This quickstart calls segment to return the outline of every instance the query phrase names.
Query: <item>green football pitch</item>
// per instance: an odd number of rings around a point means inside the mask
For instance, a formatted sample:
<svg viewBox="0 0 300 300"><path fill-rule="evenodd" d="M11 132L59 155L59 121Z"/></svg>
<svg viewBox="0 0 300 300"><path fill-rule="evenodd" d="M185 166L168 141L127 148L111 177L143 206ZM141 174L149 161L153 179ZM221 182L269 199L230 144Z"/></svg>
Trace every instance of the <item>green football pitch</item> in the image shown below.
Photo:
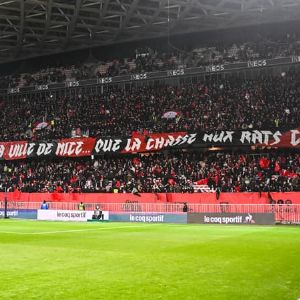
<svg viewBox="0 0 300 300"><path fill-rule="evenodd" d="M0 220L0 256L1 260L0 283L0 299L118 299L185 299L260 299L297 300L300 296L300 227L276 226L260 226L185 225L124 223L74 223Z"/></svg>

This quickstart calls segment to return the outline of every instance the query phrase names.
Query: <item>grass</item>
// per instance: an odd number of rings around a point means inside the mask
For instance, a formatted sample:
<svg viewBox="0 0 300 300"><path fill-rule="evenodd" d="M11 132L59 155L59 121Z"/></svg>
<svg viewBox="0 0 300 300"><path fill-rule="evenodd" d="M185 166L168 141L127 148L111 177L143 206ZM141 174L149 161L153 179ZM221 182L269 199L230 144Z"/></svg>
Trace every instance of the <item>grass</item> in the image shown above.
<svg viewBox="0 0 300 300"><path fill-rule="evenodd" d="M1 260L0 283L0 299L124 299L185 299L248 299L297 300L300 296L300 227L278 227L204 225L187 225L108 223L74 223L0 220L0 256Z"/></svg>

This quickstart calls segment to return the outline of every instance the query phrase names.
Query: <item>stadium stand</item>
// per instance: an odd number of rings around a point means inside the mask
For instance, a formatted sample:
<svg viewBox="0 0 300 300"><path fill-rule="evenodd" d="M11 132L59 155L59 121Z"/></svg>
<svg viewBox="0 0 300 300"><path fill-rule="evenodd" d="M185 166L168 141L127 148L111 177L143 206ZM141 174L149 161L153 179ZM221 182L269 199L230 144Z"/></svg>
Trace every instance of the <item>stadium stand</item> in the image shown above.
<svg viewBox="0 0 300 300"><path fill-rule="evenodd" d="M299 173L300 169L300 154L271 153L261 154L198 153L184 153L161 155L160 154L126 157L111 157L91 159L65 159L13 162L7 162L0 164L0 191L4 191L6 187L11 191L18 189L24 192L109 192L119 193L150 192L178 192L183 193L204 192L206 188L208 192L214 192L218 187L223 192L267 192L279 191L283 192L294 191L300 191Z"/></svg>
<svg viewBox="0 0 300 300"><path fill-rule="evenodd" d="M220 130L289 130L298 128L300 123L299 101L300 95L300 79L298 69L291 67L286 71L257 72L254 76L242 76L234 72L221 76L207 76L192 82L167 82L163 80L159 83L138 85L108 85L100 90L78 91L72 95L53 93L27 93L21 96L11 96L9 100L0 100L0 142L25 141L47 141L78 137L130 137L141 134L180 132L202 132ZM221 149L217 152L204 149L200 152L172 152L165 150L163 154L139 154L85 158L58 158L0 162L0 191L78 193L83 192L139 193L150 192L158 193L169 192L187 193L208 192L278 192L299 191L300 156L297 150L254 152L249 148ZM104 62L99 60L86 64L51 66L34 72L0 76L0 88L23 87L76 80L84 80L94 77L103 77L228 63L249 61L257 59L268 59L299 55L300 45L297 34L289 33L279 39L261 37L257 40L219 45L199 46L181 52L170 48L169 52L148 47L137 48L131 58L114 59Z"/></svg>
<svg viewBox="0 0 300 300"><path fill-rule="evenodd" d="M163 50L158 48L154 49L150 47L140 47L134 50L131 57L115 58L107 61L103 61L96 59L91 63L87 63L67 65L62 64L58 67L49 67L37 70L35 73L23 73L15 75L0 76L0 88L11 88L63 82L67 80L82 80L97 77L105 77L156 71L169 70L180 68L186 68L214 64L225 64L260 59L268 59L284 57L300 54L300 39L297 33L288 33L284 36L281 36L279 40L271 37L263 36L259 36L255 40L243 42L236 42L231 44L216 42L206 46L201 44L190 46L190 49L181 50L174 48Z"/></svg>
<svg viewBox="0 0 300 300"><path fill-rule="evenodd" d="M74 131L79 130L86 136L111 136L130 135L135 132L161 132L184 131L249 129L270 129L275 128L288 129L297 128L300 122L300 117L298 101L300 93L298 73L291 72L283 77L281 74L274 76L263 76L253 80L240 78L233 75L223 80L211 79L195 84L188 84L176 86L164 85L153 87L132 88L128 90L113 87L102 94L82 94L72 97L53 97L41 98L39 94L16 99L9 102L0 101L1 109L0 139L4 141L28 139L51 139L71 137ZM165 118L163 114L169 111L174 111L178 114L172 118ZM43 122L46 126L41 129L38 125Z"/></svg>

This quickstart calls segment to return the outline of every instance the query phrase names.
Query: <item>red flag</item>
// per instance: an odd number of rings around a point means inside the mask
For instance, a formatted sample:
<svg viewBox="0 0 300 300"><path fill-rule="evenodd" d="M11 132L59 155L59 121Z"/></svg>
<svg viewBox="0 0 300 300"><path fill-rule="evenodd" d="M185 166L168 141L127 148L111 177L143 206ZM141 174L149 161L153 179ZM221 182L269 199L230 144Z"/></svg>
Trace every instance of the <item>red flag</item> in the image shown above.
<svg viewBox="0 0 300 300"><path fill-rule="evenodd" d="M243 155L240 156L240 161L241 163L245 163L246 161L246 157Z"/></svg>
<svg viewBox="0 0 300 300"><path fill-rule="evenodd" d="M287 170L281 170L280 175L286 177L294 178L299 176L297 173L291 172Z"/></svg>
<svg viewBox="0 0 300 300"><path fill-rule="evenodd" d="M261 168L266 169L269 167L270 161L268 158L263 157L259 160L259 164Z"/></svg>
<svg viewBox="0 0 300 300"><path fill-rule="evenodd" d="M279 172L281 169L279 164L277 160L275 163L275 166L274 170L275 172Z"/></svg>
<svg viewBox="0 0 300 300"><path fill-rule="evenodd" d="M177 184L176 183L174 179L170 178L169 180L168 178L168 184L173 185Z"/></svg>
<svg viewBox="0 0 300 300"><path fill-rule="evenodd" d="M197 185L207 185L208 183L208 178L204 178L204 179L199 180L195 182Z"/></svg>
<svg viewBox="0 0 300 300"><path fill-rule="evenodd" d="M140 160L139 159L135 157L136 158L132 158L134 159L132 160L134 165L138 165L140 162Z"/></svg>

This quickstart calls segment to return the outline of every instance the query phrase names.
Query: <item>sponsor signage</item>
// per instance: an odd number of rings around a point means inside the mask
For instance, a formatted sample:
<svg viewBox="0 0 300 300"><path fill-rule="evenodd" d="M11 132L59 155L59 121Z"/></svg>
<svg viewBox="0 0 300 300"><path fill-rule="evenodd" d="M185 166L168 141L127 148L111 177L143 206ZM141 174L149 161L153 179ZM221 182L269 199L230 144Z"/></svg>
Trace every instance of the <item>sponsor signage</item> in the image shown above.
<svg viewBox="0 0 300 300"><path fill-rule="evenodd" d="M15 94L20 92L20 88L16 87L14 88L9 88L7 91L8 94Z"/></svg>
<svg viewBox="0 0 300 300"><path fill-rule="evenodd" d="M275 225L275 213L188 213L187 218L187 223L208 224L246 224L271 225Z"/></svg>
<svg viewBox="0 0 300 300"><path fill-rule="evenodd" d="M112 77L98 78L93 78L85 80L77 81L69 81L62 83L51 84L42 86L42 89L38 88L37 90L44 90L47 85L47 89L84 86L100 84L104 85L105 84L135 81L139 80L154 79L164 78L172 76L192 75L199 74L208 73L212 73L228 71L233 71L239 69L260 68L269 66L273 66L285 64L293 64L300 63L300 56L292 56L290 57L279 58L273 59L265 59L242 62L237 63L221 64L212 65L189 68L182 68L175 70L170 70L155 72L144 73L129 75L124 75ZM3 93L13 94L18 93L33 91L37 88L31 85L31 87L17 88L9 88L8 90L4 90Z"/></svg>
<svg viewBox="0 0 300 300"><path fill-rule="evenodd" d="M149 213L141 212L137 213L131 212L133 213L110 213L109 218L110 221L119 222L129 222L150 223L179 223L186 224L187 222L187 214L185 213L175 213L177 214L169 213Z"/></svg>
<svg viewBox="0 0 300 300"><path fill-rule="evenodd" d="M39 220L60 221L70 221L85 222L90 219L92 219L92 217L94 213L94 211L69 210L38 210L37 213L37 219ZM104 216L104 220L108 220L109 219L109 215L108 211L103 211Z"/></svg>
<svg viewBox="0 0 300 300"><path fill-rule="evenodd" d="M31 209L8 209L7 212L7 216L10 218L30 219L37 219L37 210ZM0 209L0 217L4 217L5 211L4 213L4 209Z"/></svg>
<svg viewBox="0 0 300 300"><path fill-rule="evenodd" d="M50 141L36 141L32 142L26 141L0 142L0 160L8 160L23 159L33 157L44 157L48 156L65 157L78 157L96 155L101 155L107 153L124 153L122 154L159 151L169 148L207 147L216 146L258 146L284 148L300 148L300 127L289 131L253 130L231 131L212 131L189 133L191 132L154 133L146 135L135 135L131 137L110 137L92 138L88 137L63 139Z"/></svg>
<svg viewBox="0 0 300 300"><path fill-rule="evenodd" d="M46 90L50 89L49 88L49 87L46 83L45 85L41 85L35 86L35 89L39 91Z"/></svg>
<svg viewBox="0 0 300 300"><path fill-rule="evenodd" d="M184 75L185 73L184 74L184 69L177 69L175 70L171 70L167 71L168 76L175 76Z"/></svg>
<svg viewBox="0 0 300 300"><path fill-rule="evenodd" d="M146 79L148 78L148 74L146 73L142 73L140 74L135 74L131 75L131 80L139 80Z"/></svg>
<svg viewBox="0 0 300 300"><path fill-rule="evenodd" d="M80 85L79 82L80 81L67 81L66 83L65 81L65 86L68 87L78 87Z"/></svg>

